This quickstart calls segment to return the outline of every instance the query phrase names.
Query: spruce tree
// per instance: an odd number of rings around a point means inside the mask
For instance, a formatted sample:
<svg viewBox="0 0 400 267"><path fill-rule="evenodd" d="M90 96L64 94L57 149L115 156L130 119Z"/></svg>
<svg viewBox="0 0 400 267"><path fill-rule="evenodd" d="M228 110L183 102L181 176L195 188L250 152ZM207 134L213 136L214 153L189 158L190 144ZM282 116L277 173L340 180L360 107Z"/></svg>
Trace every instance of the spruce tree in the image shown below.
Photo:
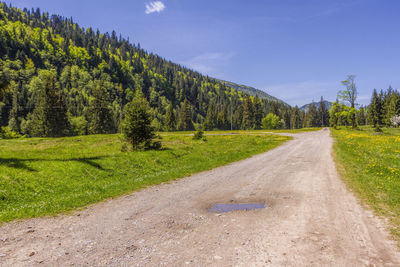
<svg viewBox="0 0 400 267"><path fill-rule="evenodd" d="M255 125L255 122L254 109L252 101L250 97L247 97L244 103L243 108L242 127L244 130L254 129Z"/></svg>
<svg viewBox="0 0 400 267"><path fill-rule="evenodd" d="M262 104L261 100L257 95L254 100L254 115L255 125L255 129L261 129L261 122L263 118L263 115ZM278 114L274 114L277 115L279 118L279 115Z"/></svg>
<svg viewBox="0 0 400 267"><path fill-rule="evenodd" d="M329 112L327 108L326 107L325 103L323 99L323 97L321 97L321 99L319 103L318 112L318 125L316 126L324 127L329 126Z"/></svg>
<svg viewBox="0 0 400 267"><path fill-rule="evenodd" d="M95 81L92 92L92 97L87 111L87 115L89 122L88 126L88 130L89 134L106 134L115 132L113 122L113 118L112 109L110 106L110 102L107 96L107 94L103 86L103 81Z"/></svg>
<svg viewBox="0 0 400 267"><path fill-rule="evenodd" d="M305 121L306 127L314 127L318 126L318 116L316 106L314 102L309 106L307 113L306 114L306 123Z"/></svg>
<svg viewBox="0 0 400 267"><path fill-rule="evenodd" d="M296 107L292 109L291 120L291 129L297 129L302 127L301 112L297 105Z"/></svg>
<svg viewBox="0 0 400 267"><path fill-rule="evenodd" d="M208 107L206 116L204 124L205 129L208 130L212 130L217 127L217 117L215 104L213 99L212 99Z"/></svg>
<svg viewBox="0 0 400 267"><path fill-rule="evenodd" d="M174 131L176 128L176 119L172 103L171 102L168 106L166 113L165 120L165 127L167 131Z"/></svg>
<svg viewBox="0 0 400 267"><path fill-rule="evenodd" d="M383 107L382 106L382 91L379 96L375 88L372 96L371 103L369 109L369 119L371 123L374 127L380 127L382 124Z"/></svg>
<svg viewBox="0 0 400 267"><path fill-rule="evenodd" d="M149 105L143 94L140 90L137 89L132 101L125 106L124 113L125 116L123 122L122 127L122 131L126 139L132 146L133 150L142 149L148 149L152 146L152 141L155 137L154 129L151 125L151 115L149 112Z"/></svg>
<svg viewBox="0 0 400 267"><path fill-rule="evenodd" d="M39 91L39 96L36 103L32 118L32 127L30 131L31 135L45 137L55 137L69 135L69 123L67 115L67 109L62 92L59 88L57 80L57 74L55 70L41 70L39 73L39 82L35 83L41 88L37 88Z"/></svg>
<svg viewBox="0 0 400 267"><path fill-rule="evenodd" d="M183 103L182 103L180 112L179 116L178 129L182 131L187 131L194 130L194 126L191 117L191 112L189 104L187 99L186 97Z"/></svg>

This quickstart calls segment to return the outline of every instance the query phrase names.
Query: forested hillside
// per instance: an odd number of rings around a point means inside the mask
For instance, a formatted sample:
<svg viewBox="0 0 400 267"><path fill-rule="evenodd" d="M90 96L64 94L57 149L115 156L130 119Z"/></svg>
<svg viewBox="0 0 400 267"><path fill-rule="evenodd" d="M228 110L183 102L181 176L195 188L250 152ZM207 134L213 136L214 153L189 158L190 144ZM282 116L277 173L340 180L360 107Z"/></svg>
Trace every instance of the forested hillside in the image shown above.
<svg viewBox="0 0 400 267"><path fill-rule="evenodd" d="M232 82L226 81L219 81L224 83L228 86L252 96L257 96L261 98L262 99L273 100L289 106L289 105L284 102L281 100L273 96L272 96L261 90L257 89L256 88L244 85L240 85Z"/></svg>
<svg viewBox="0 0 400 267"><path fill-rule="evenodd" d="M90 28L82 28L72 19L46 13L39 10L22 10L0 3L0 126L9 126L10 130L29 136L56 136L104 133L114 133L120 131L120 123L124 115L124 106L132 100L135 90L141 90L150 104L153 125L156 130L192 130L197 125L201 125L206 129L256 129L261 127L261 119L270 112L280 117L282 128L299 128L306 124L304 120L305 116L298 108L293 108L274 98L259 97L250 92L247 94L234 89L231 84L208 77L147 52L114 32L104 34Z"/></svg>

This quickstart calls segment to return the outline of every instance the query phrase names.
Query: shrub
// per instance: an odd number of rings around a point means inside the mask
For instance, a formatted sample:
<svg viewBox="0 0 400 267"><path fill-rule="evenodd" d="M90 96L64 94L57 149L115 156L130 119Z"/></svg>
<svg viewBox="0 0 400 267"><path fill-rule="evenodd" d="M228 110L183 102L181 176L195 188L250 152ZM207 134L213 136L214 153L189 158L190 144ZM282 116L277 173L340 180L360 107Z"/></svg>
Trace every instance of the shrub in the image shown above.
<svg viewBox="0 0 400 267"><path fill-rule="evenodd" d="M193 137L193 140L199 140L203 138L204 136L204 132L202 128L199 128L196 132Z"/></svg>
<svg viewBox="0 0 400 267"><path fill-rule="evenodd" d="M270 113L264 118L263 118L261 123L263 129L276 129L280 128L281 124L281 120L280 120L279 116L276 115L272 113Z"/></svg>
<svg viewBox="0 0 400 267"><path fill-rule="evenodd" d="M1 127L0 134L0 138L7 139L13 139L23 137L20 134L14 131L13 131L8 127Z"/></svg>

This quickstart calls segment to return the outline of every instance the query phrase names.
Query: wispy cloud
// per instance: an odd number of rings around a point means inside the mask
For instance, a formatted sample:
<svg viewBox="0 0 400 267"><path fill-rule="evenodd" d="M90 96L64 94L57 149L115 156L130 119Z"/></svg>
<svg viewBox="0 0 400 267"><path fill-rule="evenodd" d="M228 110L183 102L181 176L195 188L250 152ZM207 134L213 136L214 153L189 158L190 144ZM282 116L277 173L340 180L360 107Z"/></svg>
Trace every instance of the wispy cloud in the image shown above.
<svg viewBox="0 0 400 267"><path fill-rule="evenodd" d="M145 5L146 9L145 12L146 14L150 14L155 12L159 13L165 9L166 8L163 2L159 1L154 1Z"/></svg>
<svg viewBox="0 0 400 267"><path fill-rule="evenodd" d="M205 74L218 78L222 78L223 74L223 70L225 66L229 63L230 59L236 55L232 52L228 53L224 53L214 52L213 53L207 52L194 57L188 60L180 62L182 64L190 68Z"/></svg>
<svg viewBox="0 0 400 267"><path fill-rule="evenodd" d="M270 85L265 87L265 91L270 94L283 100L291 105L296 105L301 106L305 104L309 103L313 101L319 101L322 95L326 100L333 101L336 99L337 91L342 88L340 82L322 81L303 81L301 82L289 83Z"/></svg>

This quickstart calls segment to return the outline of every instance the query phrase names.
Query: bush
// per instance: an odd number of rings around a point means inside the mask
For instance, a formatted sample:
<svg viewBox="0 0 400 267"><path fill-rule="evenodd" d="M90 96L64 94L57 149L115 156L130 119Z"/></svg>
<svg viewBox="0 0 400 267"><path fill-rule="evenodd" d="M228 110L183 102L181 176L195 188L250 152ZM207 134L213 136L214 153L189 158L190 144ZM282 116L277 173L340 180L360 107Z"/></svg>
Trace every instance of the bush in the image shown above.
<svg viewBox="0 0 400 267"><path fill-rule="evenodd" d="M88 123L84 116L80 116L78 117L70 117L70 123L72 130L73 135L87 135Z"/></svg>
<svg viewBox="0 0 400 267"><path fill-rule="evenodd" d="M202 128L199 128L196 132L193 137L193 140L199 140L203 138L204 136L204 132Z"/></svg>
<svg viewBox="0 0 400 267"><path fill-rule="evenodd" d="M0 138L7 139L13 139L23 137L20 134L14 131L13 131L8 127L1 127L0 134Z"/></svg>
<svg viewBox="0 0 400 267"><path fill-rule="evenodd" d="M279 116L276 115L272 113L270 113L264 118L263 118L261 123L263 129L276 129L280 128L281 124L281 120L280 120Z"/></svg>

